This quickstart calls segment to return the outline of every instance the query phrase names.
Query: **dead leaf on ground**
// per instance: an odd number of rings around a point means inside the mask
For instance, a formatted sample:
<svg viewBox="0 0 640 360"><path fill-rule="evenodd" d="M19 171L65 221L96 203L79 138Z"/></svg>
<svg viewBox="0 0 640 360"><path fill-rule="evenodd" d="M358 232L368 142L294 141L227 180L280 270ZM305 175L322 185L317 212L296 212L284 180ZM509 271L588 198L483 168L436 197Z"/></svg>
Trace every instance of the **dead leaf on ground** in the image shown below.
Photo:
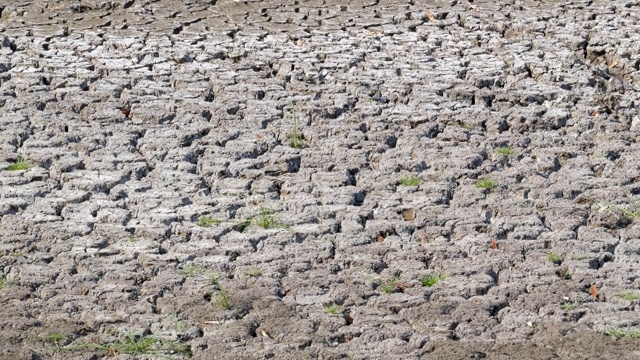
<svg viewBox="0 0 640 360"><path fill-rule="evenodd" d="M404 221L411 221L415 220L416 216L416 214L415 210L411 209L407 209L402 211L402 217Z"/></svg>
<svg viewBox="0 0 640 360"><path fill-rule="evenodd" d="M377 36L381 34L379 31L375 30L368 29L364 29L363 31L366 35L373 36Z"/></svg>
<svg viewBox="0 0 640 360"><path fill-rule="evenodd" d="M405 282L397 282L396 285L396 287L402 291L403 291L408 288L413 286L412 284Z"/></svg>
<svg viewBox="0 0 640 360"><path fill-rule="evenodd" d="M436 18L433 13L429 10L427 10L426 14L427 18L431 21L436 21Z"/></svg>
<svg viewBox="0 0 640 360"><path fill-rule="evenodd" d="M596 299L598 295L598 291L596 286L594 285L596 284L592 284L589 290L589 292L592 297L592 298Z"/></svg>
<svg viewBox="0 0 640 360"><path fill-rule="evenodd" d="M612 63L608 65L608 69L611 70L617 66L620 62L620 60L621 59L618 58L614 59Z"/></svg>
<svg viewBox="0 0 640 360"><path fill-rule="evenodd" d="M498 243L494 240L496 239L492 239L491 242L491 247L492 249L496 249L497 250L499 248Z"/></svg>

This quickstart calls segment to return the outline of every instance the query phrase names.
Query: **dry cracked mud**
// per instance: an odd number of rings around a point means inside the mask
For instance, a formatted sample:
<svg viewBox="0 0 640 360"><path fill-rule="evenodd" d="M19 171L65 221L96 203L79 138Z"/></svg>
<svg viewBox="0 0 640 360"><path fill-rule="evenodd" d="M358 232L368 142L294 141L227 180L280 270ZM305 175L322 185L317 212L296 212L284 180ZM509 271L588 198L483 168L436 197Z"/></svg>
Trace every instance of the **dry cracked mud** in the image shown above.
<svg viewBox="0 0 640 360"><path fill-rule="evenodd" d="M0 0L0 317L0 358L5 359L528 359L640 359L640 160L638 98L640 83L640 1L547 1L295 0L267 1L197 0L116 0L48 1Z"/></svg>

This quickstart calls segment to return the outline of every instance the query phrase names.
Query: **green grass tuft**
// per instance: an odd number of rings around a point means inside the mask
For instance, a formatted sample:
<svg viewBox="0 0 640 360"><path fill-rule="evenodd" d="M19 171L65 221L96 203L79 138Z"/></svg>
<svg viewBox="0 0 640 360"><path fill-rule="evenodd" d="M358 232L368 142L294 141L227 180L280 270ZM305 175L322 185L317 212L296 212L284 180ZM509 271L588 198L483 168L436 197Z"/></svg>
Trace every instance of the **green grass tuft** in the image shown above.
<svg viewBox="0 0 640 360"><path fill-rule="evenodd" d="M549 252L547 255L547 259L551 262L557 265L561 265L564 260L564 257L553 252Z"/></svg>
<svg viewBox="0 0 640 360"><path fill-rule="evenodd" d="M475 186L480 189L491 189L497 186L498 185L496 181L490 179L482 178L476 182Z"/></svg>
<svg viewBox="0 0 640 360"><path fill-rule="evenodd" d="M113 344L112 347L117 350L128 353L133 354L143 354L148 353L152 351L154 346L158 341L156 338L148 336L142 336L138 337L131 333L126 333L124 338Z"/></svg>
<svg viewBox="0 0 640 360"><path fill-rule="evenodd" d="M404 177L400 180L400 185L408 187L411 187L420 185L421 181L421 179L411 175Z"/></svg>
<svg viewBox="0 0 640 360"><path fill-rule="evenodd" d="M399 279L394 277L394 278L388 280L380 284L379 287L385 294L390 294L398 291L399 289L397 285L398 280Z"/></svg>
<svg viewBox="0 0 640 360"><path fill-rule="evenodd" d="M570 302L572 303L566 303L561 305L561 309L564 311L570 311L574 310L578 307L578 303L574 302Z"/></svg>
<svg viewBox="0 0 640 360"><path fill-rule="evenodd" d="M211 279L211 283L217 288L218 292L216 299L217 302L220 307L225 310L230 310L233 306L229 296L228 291L224 288L220 282L217 277L213 276Z"/></svg>
<svg viewBox="0 0 640 360"><path fill-rule="evenodd" d="M499 147L495 149L495 152L501 155L508 156L513 154L514 152L514 150L512 148L508 147L504 146L506 147Z"/></svg>
<svg viewBox="0 0 640 360"><path fill-rule="evenodd" d="M198 226L206 228L216 225L220 224L221 220L216 218L212 218L207 216L201 216L196 223Z"/></svg>
<svg viewBox="0 0 640 360"><path fill-rule="evenodd" d="M291 138L290 146L297 149L301 148L303 143L304 137L299 131L298 124L298 117L296 109L292 101L289 104L289 112L292 119Z"/></svg>
<svg viewBox="0 0 640 360"><path fill-rule="evenodd" d="M260 227L267 229L280 228L287 228L286 224L285 224L280 220L276 217L273 210L261 207L259 215L253 219L255 224Z"/></svg>
<svg viewBox="0 0 640 360"><path fill-rule="evenodd" d="M636 219L640 218L640 207L636 207L635 209L629 209L622 207L618 207L623 213L625 216L632 220L636 220Z"/></svg>
<svg viewBox="0 0 640 360"><path fill-rule="evenodd" d="M204 271L202 267L191 265L187 265L180 269L179 272L180 274L186 277L195 277L202 274Z"/></svg>
<svg viewBox="0 0 640 360"><path fill-rule="evenodd" d="M262 276L263 273L262 270L254 268L248 268L250 269L246 269L244 272L245 275L251 277L258 277Z"/></svg>
<svg viewBox="0 0 640 360"><path fill-rule="evenodd" d="M152 355L156 356L164 354L180 354L188 356L192 356L191 347L187 344L181 344L173 340L162 340L149 336L139 336L131 333L127 333L119 339L113 342L103 343L92 342L88 343L63 346L56 346L56 351L74 351L83 350L104 351L112 356L119 353L125 353L134 355ZM45 341L54 342L58 342L63 339L57 335L52 338L44 338ZM42 341L42 337L38 340Z"/></svg>
<svg viewBox="0 0 640 360"><path fill-rule="evenodd" d="M21 157L19 157L15 163L11 164L6 167L6 170L12 171L16 171L25 170L31 167L33 165L32 164L26 161Z"/></svg>
<svg viewBox="0 0 640 360"><path fill-rule="evenodd" d="M612 337L616 340L618 340L622 338L627 337L635 339L640 339L640 330L633 330L629 331L612 328L605 333L608 335Z"/></svg>
<svg viewBox="0 0 640 360"><path fill-rule="evenodd" d="M70 338L63 334L55 332L51 332L45 334L39 335L37 341L52 342L56 344L56 345L62 342L66 342Z"/></svg>
<svg viewBox="0 0 640 360"><path fill-rule="evenodd" d="M427 287L431 287L435 285L439 282L447 278L448 277L444 274L439 273L437 274L424 274L420 280L423 286Z"/></svg>
<svg viewBox="0 0 640 360"><path fill-rule="evenodd" d="M629 301L633 301L640 300L640 294L636 293L638 292L629 291L625 291L618 294L617 295L623 299Z"/></svg>
<svg viewBox="0 0 640 360"><path fill-rule="evenodd" d="M341 311L341 307L335 304L324 304L324 307L327 314L336 314L340 312Z"/></svg>

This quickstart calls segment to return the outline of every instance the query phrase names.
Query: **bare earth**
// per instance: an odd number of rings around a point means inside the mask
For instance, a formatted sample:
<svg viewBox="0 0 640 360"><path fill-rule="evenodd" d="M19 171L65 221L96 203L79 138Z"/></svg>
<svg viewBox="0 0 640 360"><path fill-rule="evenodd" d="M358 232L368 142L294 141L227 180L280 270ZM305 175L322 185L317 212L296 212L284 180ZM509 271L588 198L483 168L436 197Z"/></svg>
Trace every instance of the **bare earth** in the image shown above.
<svg viewBox="0 0 640 360"><path fill-rule="evenodd" d="M640 130L640 1L556 1L284 0L280 1L128 0L0 1L0 359L532 359L639 359L640 355L640 146L636 140Z"/></svg>

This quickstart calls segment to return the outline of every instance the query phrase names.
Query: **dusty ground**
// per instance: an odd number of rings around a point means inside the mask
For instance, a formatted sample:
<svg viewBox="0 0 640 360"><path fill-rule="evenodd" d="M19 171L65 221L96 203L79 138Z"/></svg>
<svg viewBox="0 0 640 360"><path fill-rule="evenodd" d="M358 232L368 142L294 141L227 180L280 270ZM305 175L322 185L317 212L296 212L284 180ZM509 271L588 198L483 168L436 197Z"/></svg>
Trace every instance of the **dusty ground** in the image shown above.
<svg viewBox="0 0 640 360"><path fill-rule="evenodd" d="M125 0L44 1L0 0L0 305L0 359L182 359L436 359L640 359L640 211L638 207L640 166L638 98L640 83L640 3L636 1L352 1Z"/></svg>

